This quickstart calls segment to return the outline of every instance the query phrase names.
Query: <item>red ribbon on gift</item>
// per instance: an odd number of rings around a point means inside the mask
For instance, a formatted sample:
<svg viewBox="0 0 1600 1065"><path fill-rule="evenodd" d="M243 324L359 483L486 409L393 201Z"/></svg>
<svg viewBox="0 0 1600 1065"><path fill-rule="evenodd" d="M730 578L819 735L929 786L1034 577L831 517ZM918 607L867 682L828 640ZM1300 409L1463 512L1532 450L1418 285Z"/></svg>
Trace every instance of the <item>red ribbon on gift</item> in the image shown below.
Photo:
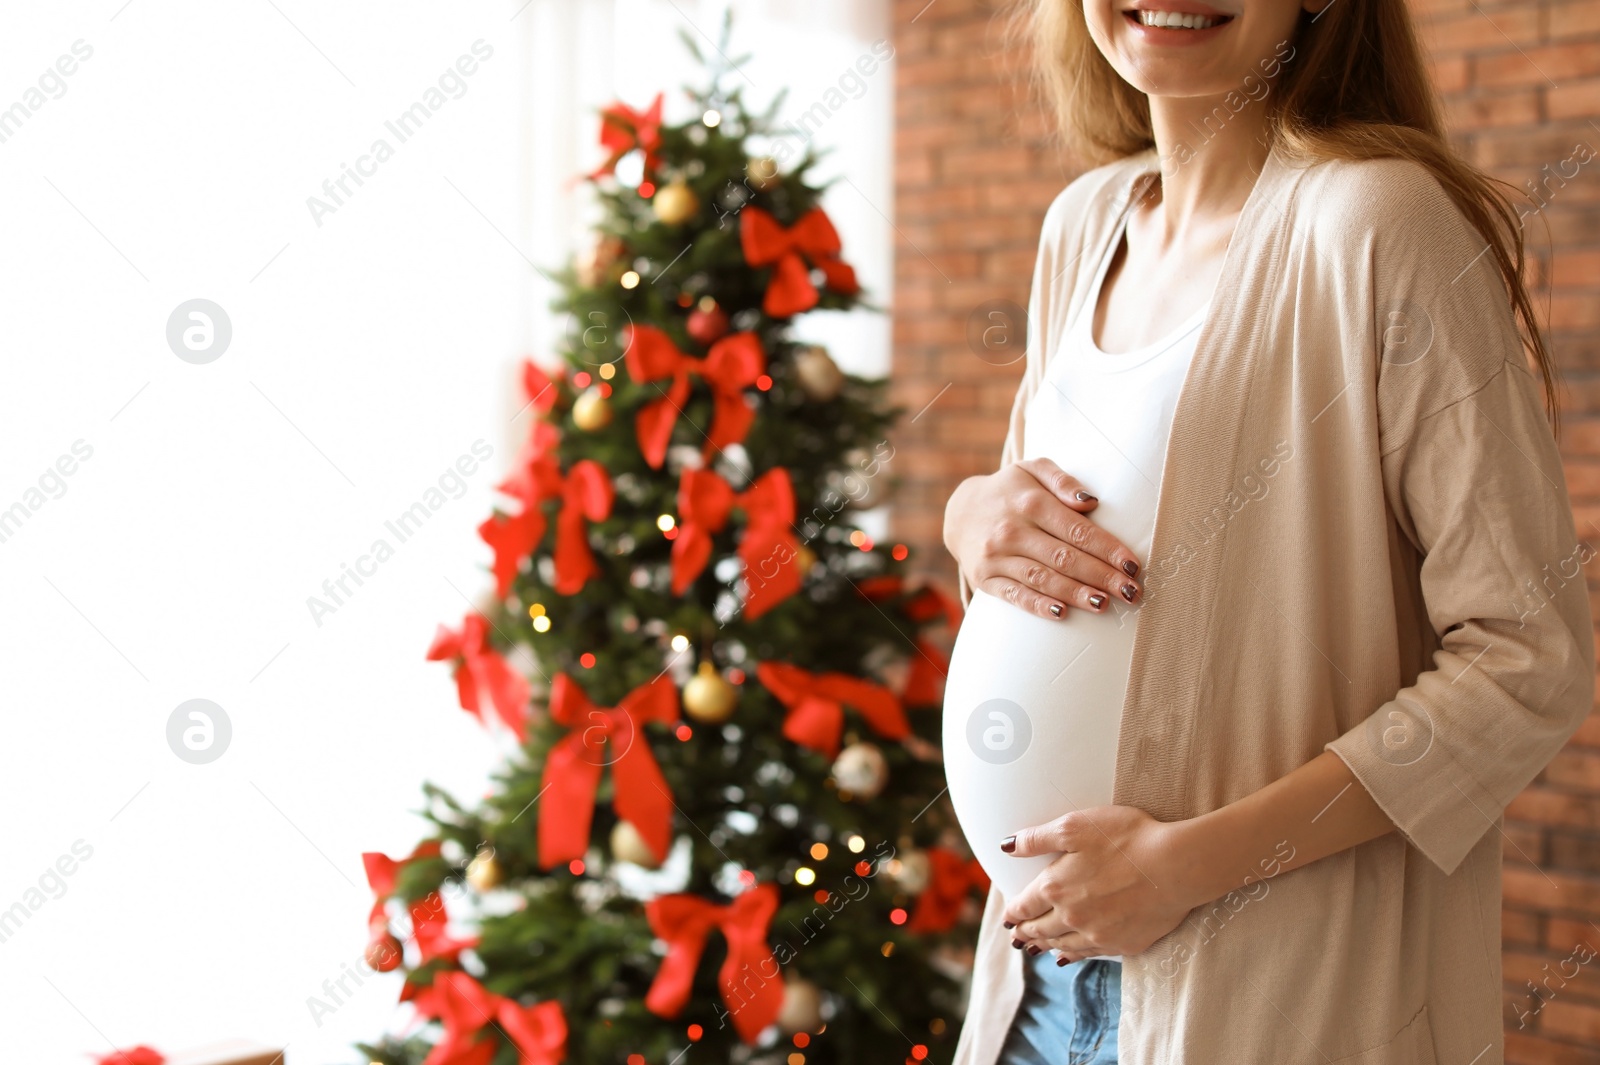
<svg viewBox="0 0 1600 1065"><path fill-rule="evenodd" d="M589 176L591 180L614 172L615 166L625 154L637 148L644 152L644 174L647 179L653 174L657 166L661 141L663 94L658 93L649 109L641 112L619 101L602 110L599 142L608 152L608 160Z"/></svg>
<svg viewBox="0 0 1600 1065"><path fill-rule="evenodd" d="M481 614L467 614L459 631L440 625L426 656L429 661L453 661L460 706L486 724L484 713L485 700L491 704L505 725L520 738L524 738L530 693L528 682L502 657L489 640L489 623Z"/></svg>
<svg viewBox="0 0 1600 1065"><path fill-rule="evenodd" d="M755 416L742 395L765 371L765 356L757 336L751 332L734 333L713 343L703 360L684 354L662 330L654 326L633 325L629 327L624 360L632 380L641 384L671 377L671 383L664 396L645 405L636 416L636 431L644 458L653 469L662 465L675 422L689 395L689 374L698 374L712 390L713 416L702 455L708 461L715 450L743 441Z"/></svg>
<svg viewBox="0 0 1600 1065"><path fill-rule="evenodd" d="M587 540L587 523L608 518L615 497L610 476L599 463L589 459L578 460L563 477L554 458L543 454L531 460L499 486L500 490L522 502L521 511L514 515L494 515L479 526L480 535L495 551L493 568L499 597L506 597L522 562L544 538L547 523L541 505L550 498L561 499L554 553L556 591L564 595L576 594L598 569Z"/></svg>
<svg viewBox="0 0 1600 1065"><path fill-rule="evenodd" d="M698 964L711 928L720 929L727 943L727 952L717 978L735 1028L746 1044L754 1043L760 1032L777 1019L785 993L780 971L767 940L767 928L780 902L777 885L763 882L738 895L729 905L719 905L697 895L684 893L660 896L645 904L646 915L654 935L668 944L668 951L644 1000L647 1008L663 1018L675 1018L688 1002Z"/></svg>
<svg viewBox="0 0 1600 1065"><path fill-rule="evenodd" d="M597 791L604 766L613 765L614 809L618 816L632 823L657 859L664 860L670 843L673 803L668 786L640 726L647 722L672 723L679 719L678 687L665 674L632 690L615 708L598 708L568 675L559 672L552 682L549 703L549 719L572 730L552 747L544 765L539 820L539 862L545 868L583 857L588 847Z"/></svg>
<svg viewBox="0 0 1600 1065"><path fill-rule="evenodd" d="M814 307L820 297L810 278L806 262L823 271L828 289L845 294L854 294L860 290L853 269L838 258L842 248L839 236L822 208L814 207L799 218L793 226L784 228L768 211L749 205L741 211L740 239L745 259L752 267L776 264L763 300L763 311L773 318L787 318Z"/></svg>
<svg viewBox="0 0 1600 1065"><path fill-rule="evenodd" d="M566 1057L567 1022L559 1002L551 1000L524 1007L511 999L489 991L468 973L452 971L438 973L430 986L416 993L412 1001L420 1016L441 1021L445 1035L424 1061L424 1065L467 1065L491 1061L498 1044L492 1039L479 1038L491 1023L514 1045L519 1053L519 1065L556 1065Z"/></svg>
<svg viewBox="0 0 1600 1065"><path fill-rule="evenodd" d="M681 595L705 569L713 549L712 535L725 528L735 505L744 509L747 522L737 552L744 563L747 586L746 614L753 620L801 588L803 577L795 560L799 546L793 531L795 508L793 488L787 471L780 467L768 470L743 492L735 492L723 477L707 469L683 471L678 494L680 530L672 549L672 590Z"/></svg>
<svg viewBox="0 0 1600 1065"><path fill-rule="evenodd" d="M929 847L925 852L930 862L930 877L928 887L919 895L915 908L907 926L910 931L921 933L942 933L954 926L959 917L962 905L971 890L976 888L981 895L986 894L990 886L990 879L976 859L964 859L953 850L943 847Z"/></svg>
<svg viewBox="0 0 1600 1065"><path fill-rule="evenodd" d="M141 1045L123 1050L116 1050L106 1055L95 1058L95 1065L164 1065L167 1059L161 1054L148 1046Z"/></svg>
<svg viewBox="0 0 1600 1065"><path fill-rule="evenodd" d="M832 757L838 754L844 722L843 706L847 704L858 710L877 734L888 739L903 739L911 733L900 700L882 685L847 674L835 672L815 674L789 663L766 661L757 666L757 676L761 683L789 709L782 733L792 741Z"/></svg>

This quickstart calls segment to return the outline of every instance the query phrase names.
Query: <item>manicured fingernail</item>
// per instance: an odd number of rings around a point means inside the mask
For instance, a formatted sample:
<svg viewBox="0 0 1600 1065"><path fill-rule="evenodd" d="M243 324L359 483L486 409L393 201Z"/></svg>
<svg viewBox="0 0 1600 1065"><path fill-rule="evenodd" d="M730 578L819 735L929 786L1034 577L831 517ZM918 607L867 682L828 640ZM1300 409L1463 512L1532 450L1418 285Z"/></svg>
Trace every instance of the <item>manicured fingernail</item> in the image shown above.
<svg viewBox="0 0 1600 1065"><path fill-rule="evenodd" d="M1018 949L1022 949L1025 945L1022 941L1014 939L1011 944L1013 948Z"/></svg>
<svg viewBox="0 0 1600 1065"><path fill-rule="evenodd" d="M1107 601L1106 596L1098 594L1089 596L1089 601L1093 608L1097 610L1101 609Z"/></svg>
<svg viewBox="0 0 1600 1065"><path fill-rule="evenodd" d="M1068 965L1069 961L1068 957L1064 955L1059 955L1056 960L1057 967Z"/></svg>
<svg viewBox="0 0 1600 1065"><path fill-rule="evenodd" d="M1063 609L1060 604L1050 604L1049 611L1052 615L1059 618L1063 613Z"/></svg>
<svg viewBox="0 0 1600 1065"><path fill-rule="evenodd" d="M1137 591L1136 587L1130 583L1122 587L1121 592L1122 596L1129 602L1133 602Z"/></svg>
<svg viewBox="0 0 1600 1065"><path fill-rule="evenodd" d="M1030 956L1037 956L1042 953L1042 949L1036 945L1029 944L1026 949Z"/></svg>
<svg viewBox="0 0 1600 1065"><path fill-rule="evenodd" d="M1003 852L1010 853L1015 852L1016 842L1016 837L1013 835L1007 837L1001 841L1000 847Z"/></svg>
<svg viewBox="0 0 1600 1065"><path fill-rule="evenodd" d="M1015 928L1015 924L1011 922L1008 921L1004 922L1004 927L1009 930Z"/></svg>
<svg viewBox="0 0 1600 1065"><path fill-rule="evenodd" d="M1130 577L1137 577L1139 570L1139 566L1137 562L1130 560L1123 563L1122 568Z"/></svg>
<svg viewBox="0 0 1600 1065"><path fill-rule="evenodd" d="M1091 502L1098 502L1097 497L1083 490L1078 490L1075 494L1075 498L1080 501Z"/></svg>

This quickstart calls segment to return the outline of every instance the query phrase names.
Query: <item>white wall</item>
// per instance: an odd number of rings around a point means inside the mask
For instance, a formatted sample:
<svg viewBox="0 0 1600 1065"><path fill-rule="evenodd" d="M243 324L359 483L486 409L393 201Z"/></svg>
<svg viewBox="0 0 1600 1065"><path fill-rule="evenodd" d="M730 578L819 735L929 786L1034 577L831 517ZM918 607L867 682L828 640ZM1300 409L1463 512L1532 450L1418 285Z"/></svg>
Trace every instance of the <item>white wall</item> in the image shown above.
<svg viewBox="0 0 1600 1065"><path fill-rule="evenodd" d="M8 207L0 257L0 512L20 502L27 516L0 540L0 688L8 729L0 750L0 797L9 816L0 875L0 913L20 902L28 917L0 941L7 1060L62 1063L141 1041L170 1051L236 1034L288 1045L290 1065L356 1060L348 1045L395 1022L396 976L370 979L319 1026L305 1001L360 957L368 899L358 853L409 849L424 778L473 798L504 747L456 707L446 669L421 659L437 622L454 622L484 590L487 553L474 534L518 436L511 369L561 328L543 310L550 294L529 263L557 264L579 243L582 193L564 190L567 177L596 163L593 109L618 95L639 104L690 76L670 31L687 19L715 34L720 10L679 0L508 0L504 3L110 0L76 5L5 5L0 18L0 109L24 103L0 147L0 196ZM885 30L883 6L840 3L740 3L736 23L760 95L788 82L793 106L807 106ZM854 180L827 201L867 288L886 298L890 278L889 69L821 131L850 147L829 161ZM216 762L189 765L168 748L167 720L182 701L212 699L232 721L231 744ZM204 366L179 360L165 336L173 308L196 297L220 304L233 325L229 348ZM385 528L481 438L495 454L404 544ZM385 128L481 39L493 52L404 144ZM888 322L864 316L824 336L844 364L874 374L888 368ZM306 601L383 538L396 550L332 613L313 620ZM395 151L318 224L306 202L382 137ZM32 101L28 89L80 40L93 53ZM58 479L46 473L79 442L93 453ZM46 873L76 845L93 853L56 881Z"/></svg>

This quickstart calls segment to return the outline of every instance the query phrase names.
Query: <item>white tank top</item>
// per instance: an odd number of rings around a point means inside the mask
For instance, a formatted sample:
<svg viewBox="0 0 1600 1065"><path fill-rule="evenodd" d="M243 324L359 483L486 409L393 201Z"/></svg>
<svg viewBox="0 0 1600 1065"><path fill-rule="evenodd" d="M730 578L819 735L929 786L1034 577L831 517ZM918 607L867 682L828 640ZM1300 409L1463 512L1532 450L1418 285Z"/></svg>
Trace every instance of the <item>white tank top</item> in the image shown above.
<svg viewBox="0 0 1600 1065"><path fill-rule="evenodd" d="M1121 712L1128 680L1138 608L1113 595L1104 613L1096 615L1070 607L1060 620L1043 619L976 589L952 652L944 705L944 756L952 803L975 855L1007 898L1024 888L1054 857L1013 858L999 851L1000 840L1024 827L1043 824L1069 811L1111 804ZM1024 458L1049 457L1101 500L1091 519L1127 545L1144 563L1151 547L1158 490L1174 408L1207 310L1203 307L1160 342L1123 354L1104 353L1093 340L1092 323L1100 289L1123 235L1120 229L1098 267L1090 292L1044 369L1044 378L1025 410Z"/></svg>

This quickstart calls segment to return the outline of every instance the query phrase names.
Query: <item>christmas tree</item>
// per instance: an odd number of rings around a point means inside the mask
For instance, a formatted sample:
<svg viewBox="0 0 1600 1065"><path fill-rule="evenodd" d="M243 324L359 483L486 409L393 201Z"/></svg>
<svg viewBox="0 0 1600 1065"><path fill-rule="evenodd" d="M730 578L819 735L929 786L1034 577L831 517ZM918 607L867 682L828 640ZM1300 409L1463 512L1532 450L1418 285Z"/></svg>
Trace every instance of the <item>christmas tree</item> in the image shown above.
<svg viewBox="0 0 1600 1065"><path fill-rule="evenodd" d="M521 745L475 810L427 786L429 836L407 857L363 856L374 895L367 960L377 970L405 969L402 997L416 1012L408 1033L360 1050L384 1065L583 1063L949 1061L954 1046L963 954L987 881L960 847L937 755L939 686L946 662L933 640L960 621L948 595L907 577L908 549L874 543L851 519L887 492L892 420L884 383L841 372L824 349L791 338L798 314L861 305L857 281L808 175L818 156L808 149L792 167L749 150L769 140L781 97L758 116L722 86L731 60L712 66L686 123L663 122L661 96L643 111L618 103L600 115L605 164L588 176L605 212L593 249L557 276L572 322L557 369L524 368L532 431L481 534L493 550L494 604L439 632L428 656L452 665L461 707L512 732Z"/></svg>

